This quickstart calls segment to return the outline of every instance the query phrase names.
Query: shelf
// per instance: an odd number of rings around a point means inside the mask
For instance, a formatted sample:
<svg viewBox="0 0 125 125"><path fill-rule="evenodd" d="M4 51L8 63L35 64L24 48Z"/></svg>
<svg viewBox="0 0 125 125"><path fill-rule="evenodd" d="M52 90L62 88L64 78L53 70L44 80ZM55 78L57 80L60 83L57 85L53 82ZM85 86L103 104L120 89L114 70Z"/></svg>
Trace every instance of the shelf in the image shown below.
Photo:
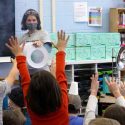
<svg viewBox="0 0 125 125"><path fill-rule="evenodd" d="M66 65L79 64L92 64L105 63L112 63L112 59L105 59L103 60L87 60L75 61L77 60L66 61ZM115 62L115 61L114 60L114 62Z"/></svg>
<svg viewBox="0 0 125 125"><path fill-rule="evenodd" d="M118 29L121 30L125 30L125 26L118 26Z"/></svg>
<svg viewBox="0 0 125 125"><path fill-rule="evenodd" d="M123 23L124 25L123 13L125 13L125 8L110 8L109 17L109 28L110 32L125 32L125 26L122 26ZM120 22L121 25L120 26L118 25Z"/></svg>
<svg viewBox="0 0 125 125"><path fill-rule="evenodd" d="M117 8L118 12L118 13L125 12L125 8Z"/></svg>

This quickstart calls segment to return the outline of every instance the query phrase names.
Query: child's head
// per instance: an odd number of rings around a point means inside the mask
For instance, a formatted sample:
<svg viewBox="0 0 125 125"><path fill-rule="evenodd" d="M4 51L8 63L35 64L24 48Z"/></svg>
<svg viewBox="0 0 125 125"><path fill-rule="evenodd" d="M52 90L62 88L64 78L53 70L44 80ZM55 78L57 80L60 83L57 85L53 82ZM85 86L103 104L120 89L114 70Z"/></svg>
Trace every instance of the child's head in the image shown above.
<svg viewBox="0 0 125 125"><path fill-rule="evenodd" d="M39 15L37 11L33 9L29 9L24 13L21 24L22 25L21 29L24 30L28 30L26 29L31 30L36 30L34 29L40 30L41 28L41 23Z"/></svg>
<svg viewBox="0 0 125 125"><path fill-rule="evenodd" d="M36 73L32 76L30 85L28 90L27 97L27 103L31 110L35 113L39 115L42 115L47 114L47 113L56 111L61 106L62 98L61 91L59 85L54 77L50 72L43 70L41 71Z"/></svg>
<svg viewBox="0 0 125 125"><path fill-rule="evenodd" d="M12 106L16 106L22 108L25 106L24 103L24 99L22 89L20 86L12 89L10 94L8 94L9 100L9 106L13 108L15 108Z"/></svg>
<svg viewBox="0 0 125 125"><path fill-rule="evenodd" d="M120 122L121 125L125 125L125 107L120 106L115 104L112 105L107 108L106 109L104 113L104 117L107 118L111 118L116 120Z"/></svg>
<svg viewBox="0 0 125 125"><path fill-rule="evenodd" d="M117 121L113 119L105 118L98 118L91 120L88 125L119 125L121 124Z"/></svg>
<svg viewBox="0 0 125 125"><path fill-rule="evenodd" d="M4 110L3 113L3 125L24 125L24 124L26 120L24 116L20 110Z"/></svg>
<svg viewBox="0 0 125 125"><path fill-rule="evenodd" d="M81 99L79 95L74 95L70 94L68 95L69 99L68 109L69 113L76 114L79 112L81 107L82 107L81 104Z"/></svg>

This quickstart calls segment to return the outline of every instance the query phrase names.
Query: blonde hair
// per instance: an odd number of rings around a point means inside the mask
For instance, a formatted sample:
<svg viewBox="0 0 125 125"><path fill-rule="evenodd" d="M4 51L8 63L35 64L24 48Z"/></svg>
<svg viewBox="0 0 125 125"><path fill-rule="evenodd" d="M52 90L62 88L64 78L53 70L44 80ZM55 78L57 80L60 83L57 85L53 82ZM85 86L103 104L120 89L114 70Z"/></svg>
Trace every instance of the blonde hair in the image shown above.
<svg viewBox="0 0 125 125"><path fill-rule="evenodd" d="M113 119L105 118L98 118L91 120L88 125L119 125L121 124L117 121Z"/></svg>

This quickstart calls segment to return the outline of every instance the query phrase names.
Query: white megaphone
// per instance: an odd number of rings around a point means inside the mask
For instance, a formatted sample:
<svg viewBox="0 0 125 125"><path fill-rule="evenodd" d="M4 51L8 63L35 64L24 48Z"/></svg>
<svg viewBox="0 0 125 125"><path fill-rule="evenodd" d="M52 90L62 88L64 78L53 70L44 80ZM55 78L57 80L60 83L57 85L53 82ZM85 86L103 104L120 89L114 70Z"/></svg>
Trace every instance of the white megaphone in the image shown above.
<svg viewBox="0 0 125 125"><path fill-rule="evenodd" d="M117 62L116 60L118 70L121 70L125 68L125 47L121 47L118 53L117 60Z"/></svg>
<svg viewBox="0 0 125 125"><path fill-rule="evenodd" d="M78 82L71 82L70 89L69 90L69 94L74 95L78 95Z"/></svg>
<svg viewBox="0 0 125 125"><path fill-rule="evenodd" d="M124 63L120 61L117 66L119 70L122 70L124 67Z"/></svg>

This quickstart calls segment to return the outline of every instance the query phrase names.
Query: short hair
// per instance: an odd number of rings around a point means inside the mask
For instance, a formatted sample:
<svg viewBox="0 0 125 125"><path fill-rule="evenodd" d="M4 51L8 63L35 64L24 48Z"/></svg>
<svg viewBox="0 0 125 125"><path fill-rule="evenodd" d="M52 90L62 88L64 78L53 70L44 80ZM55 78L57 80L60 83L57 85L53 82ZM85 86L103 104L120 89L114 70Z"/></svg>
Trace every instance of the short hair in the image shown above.
<svg viewBox="0 0 125 125"><path fill-rule="evenodd" d="M29 15L32 15L36 17L38 23L37 26L37 30L41 30L41 23L39 15L37 11L33 9L29 9L24 13L21 23L21 29L23 30L27 30L26 21Z"/></svg>
<svg viewBox="0 0 125 125"><path fill-rule="evenodd" d="M91 120L88 125L120 125L120 124L117 120L106 118L97 118L92 120Z"/></svg>
<svg viewBox="0 0 125 125"><path fill-rule="evenodd" d="M62 103L62 95L61 90L58 83L57 82L57 81L51 73L47 71L43 70L38 72L37 72L32 76L30 85L28 90L26 100L27 98L27 104L33 112L39 115L44 115L48 113L53 112L60 108Z"/></svg>
<svg viewBox="0 0 125 125"><path fill-rule="evenodd" d="M24 124L26 120L24 116L21 111L17 110L19 111L15 110L4 110L3 113L3 125L24 125Z"/></svg>
<svg viewBox="0 0 125 125"><path fill-rule="evenodd" d="M121 125L125 125L125 107L120 106L116 104L113 104L108 107L106 109L103 115L105 118L111 118L116 120L120 122Z"/></svg>
<svg viewBox="0 0 125 125"><path fill-rule="evenodd" d="M75 114L79 112L81 107L82 107L81 103L81 99L79 95L76 95L68 94L69 101L68 106L68 112L71 113Z"/></svg>

